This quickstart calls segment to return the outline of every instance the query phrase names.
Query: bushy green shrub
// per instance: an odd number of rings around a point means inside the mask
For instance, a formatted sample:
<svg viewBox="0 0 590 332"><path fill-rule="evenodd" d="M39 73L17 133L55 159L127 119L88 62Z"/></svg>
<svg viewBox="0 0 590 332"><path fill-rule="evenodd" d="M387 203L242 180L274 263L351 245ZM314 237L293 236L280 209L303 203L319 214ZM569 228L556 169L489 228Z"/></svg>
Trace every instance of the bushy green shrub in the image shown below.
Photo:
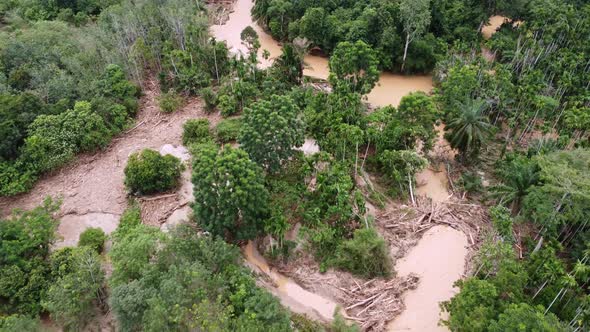
<svg viewBox="0 0 590 332"><path fill-rule="evenodd" d="M230 119L226 119L221 121L216 125L215 132L216 140L220 143L226 143L236 141L239 135L241 129L242 123L241 118L234 118Z"/></svg>
<svg viewBox="0 0 590 332"><path fill-rule="evenodd" d="M368 278L381 277L386 277L391 274L392 266L387 245L384 239L379 236L375 229L371 228L363 228L355 231L352 239L342 242L337 249L334 265L342 269L352 272L353 274Z"/></svg>
<svg viewBox="0 0 590 332"><path fill-rule="evenodd" d="M183 145L187 146L190 144L198 144L207 142L212 140L212 136L209 128L210 124L208 119L190 119L184 123L183 128L183 133L182 137Z"/></svg>
<svg viewBox="0 0 590 332"><path fill-rule="evenodd" d="M48 289L45 298L42 302L44 309L48 311L52 319L64 327L65 331L81 331L91 319L95 310L95 303L101 294L100 290L103 286L105 274L102 269L100 259L96 252L92 248L86 247L80 247L72 250L71 255L72 269L55 280Z"/></svg>
<svg viewBox="0 0 590 332"><path fill-rule="evenodd" d="M80 234L78 245L81 246L87 246L93 249L100 254L103 250L105 241L107 237L103 230L99 228L89 228Z"/></svg>
<svg viewBox="0 0 590 332"><path fill-rule="evenodd" d="M158 102L161 110L166 113L171 113L176 111L182 106L183 102L183 98L173 90L170 90L169 92L161 94L158 98Z"/></svg>
<svg viewBox="0 0 590 332"><path fill-rule="evenodd" d="M224 95L219 96L218 102L218 106L223 117L226 117L237 114L239 111L239 104L237 99L233 96L224 94Z"/></svg>
<svg viewBox="0 0 590 332"><path fill-rule="evenodd" d="M0 332L12 332L16 331L23 332L38 332L42 331L41 326L39 319L26 316L22 315L9 315L11 316L1 317L0 320Z"/></svg>
<svg viewBox="0 0 590 332"><path fill-rule="evenodd" d="M214 111L218 104L218 97L211 87L207 87L200 90L200 94L203 99L205 103L205 109L207 113L211 113Z"/></svg>
<svg viewBox="0 0 590 332"><path fill-rule="evenodd" d="M122 235L128 231L128 230L132 229L140 224L141 224L141 210L138 203L134 202L132 205L127 208L121 216L119 223L115 232L118 235Z"/></svg>
<svg viewBox="0 0 590 332"><path fill-rule="evenodd" d="M125 175L125 184L132 193L140 194L151 194L164 191L169 190L177 186L181 173L184 168L181 160L171 155L167 155L163 156L156 151L147 149L140 152L132 154L129 159L126 167L124 171Z"/></svg>

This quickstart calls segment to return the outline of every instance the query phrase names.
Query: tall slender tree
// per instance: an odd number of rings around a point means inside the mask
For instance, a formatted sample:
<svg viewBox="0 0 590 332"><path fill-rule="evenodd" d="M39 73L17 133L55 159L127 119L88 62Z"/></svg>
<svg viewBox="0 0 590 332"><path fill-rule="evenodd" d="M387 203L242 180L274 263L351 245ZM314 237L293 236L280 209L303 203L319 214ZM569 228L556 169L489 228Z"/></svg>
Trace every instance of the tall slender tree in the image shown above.
<svg viewBox="0 0 590 332"><path fill-rule="evenodd" d="M429 26L431 21L430 0L401 0L399 7L400 18L403 23L403 27L406 37L403 59L401 69L402 73L404 70L409 46L411 42L420 37L425 33Z"/></svg>

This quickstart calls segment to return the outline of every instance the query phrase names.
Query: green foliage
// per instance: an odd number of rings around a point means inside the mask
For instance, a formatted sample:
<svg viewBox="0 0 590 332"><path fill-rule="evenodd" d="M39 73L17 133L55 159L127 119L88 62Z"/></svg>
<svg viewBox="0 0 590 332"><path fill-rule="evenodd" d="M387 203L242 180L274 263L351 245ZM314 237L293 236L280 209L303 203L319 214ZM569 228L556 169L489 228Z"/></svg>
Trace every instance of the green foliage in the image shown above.
<svg viewBox="0 0 590 332"><path fill-rule="evenodd" d="M99 228L89 228L80 234L80 236L78 244L80 247L85 246L89 247L96 251L99 255L103 251L104 247L104 242L106 241L107 237L103 230Z"/></svg>
<svg viewBox="0 0 590 332"><path fill-rule="evenodd" d="M207 87L200 90L200 94L203 99L205 103L205 108L207 112L208 113L212 113L215 109L218 104L218 97L215 91L210 87Z"/></svg>
<svg viewBox="0 0 590 332"><path fill-rule="evenodd" d="M109 253L113 264L113 272L110 279L109 284L113 287L129 282L140 277L141 275L151 262L152 257L157 253L159 243L163 240L163 234L154 228L140 224L135 227L127 229L120 237L116 238Z"/></svg>
<svg viewBox="0 0 590 332"><path fill-rule="evenodd" d="M499 204L511 204L513 213L519 212L523 198L527 195L530 189L539 182L539 167L537 161L533 159L523 157L518 155L514 155L507 158L506 162L499 167L498 174L502 178L502 183L491 188L492 193L492 197L499 199Z"/></svg>
<svg viewBox="0 0 590 332"><path fill-rule="evenodd" d="M500 236L505 240L511 242L513 239L513 221L510 215L510 211L506 208L502 206L496 206L491 208L490 209L490 214L493 226Z"/></svg>
<svg viewBox="0 0 590 332"><path fill-rule="evenodd" d="M449 301L442 303L442 308L449 313L449 318L441 322L452 331L464 331L483 332L487 331L491 323L499 313L497 299L498 295L498 291L494 285L484 280L480 280L471 278L464 281L460 280L455 284L461 291Z"/></svg>
<svg viewBox="0 0 590 332"><path fill-rule="evenodd" d="M141 223L141 210L139 204L133 202L123 213L120 218L119 223L116 230L112 235L113 238L116 239L125 235L129 230L133 229Z"/></svg>
<svg viewBox="0 0 590 332"><path fill-rule="evenodd" d="M379 153L378 160L382 171L391 182L393 185L391 189L394 194L399 195L404 195L410 188L410 186L414 186L414 178L416 173L423 169L428 165L428 161L419 155L415 151L409 150L396 150L394 151L386 150Z"/></svg>
<svg viewBox="0 0 590 332"><path fill-rule="evenodd" d="M378 61L375 53L370 46L360 40L354 43L350 42L343 42L338 44L329 62L330 72L329 81L336 91L340 91L348 93L358 93L362 95L368 94L375 85L379 78Z"/></svg>
<svg viewBox="0 0 590 332"><path fill-rule="evenodd" d="M23 152L27 162L39 173L45 172L59 167L72 158L75 153L82 151L92 151L100 147L104 147L110 140L110 134L102 118L91 109L91 104L87 102L77 102L74 108L58 115L39 115L29 127L29 135L25 141Z"/></svg>
<svg viewBox="0 0 590 332"><path fill-rule="evenodd" d="M183 126L183 130L182 139L183 145L187 146L191 144L198 144L207 142L212 140L211 132L209 128L210 124L208 119L190 119L185 122Z"/></svg>
<svg viewBox="0 0 590 332"><path fill-rule="evenodd" d="M0 318L0 332L11 332L15 331L30 332L42 332L41 323L38 319L20 315L12 315Z"/></svg>
<svg viewBox="0 0 590 332"><path fill-rule="evenodd" d="M125 174L125 185L131 192L142 195L155 193L169 190L177 186L184 167L181 160L171 155L167 155L163 156L156 151L148 149L142 151L131 155L124 170Z"/></svg>
<svg viewBox="0 0 590 332"><path fill-rule="evenodd" d="M360 328L355 324L349 325L340 312L336 312L334 315L334 321L333 319L332 324L330 327L330 331L335 332L359 332Z"/></svg>
<svg viewBox="0 0 590 332"><path fill-rule="evenodd" d="M486 106L485 101L477 100L476 101L469 99L468 101L460 105L460 110L459 115L447 122L447 133L445 136L453 149L458 149L463 159L471 161L477 158L482 147L489 139L491 127L487 118L483 113Z"/></svg>
<svg viewBox="0 0 590 332"><path fill-rule="evenodd" d="M49 255L49 247L55 238L54 233L57 227L57 223L53 216L59 207L59 203L54 202L50 199L46 199L43 205L29 211L16 211L7 219L0 221L0 277L0 314L5 315L16 313L26 315L36 315L40 313L41 309L40 301L42 296L49 286L48 281L48 268L47 259Z"/></svg>
<svg viewBox="0 0 590 332"><path fill-rule="evenodd" d="M77 331L82 329L91 318L94 310L94 302L101 297L100 293L103 286L104 279L104 275L99 258L94 248L85 246L82 246L71 251L72 259L72 265L71 272L65 274L57 279L48 289L46 298L43 302L43 306L50 314L53 319L60 324L67 330Z"/></svg>
<svg viewBox="0 0 590 332"><path fill-rule="evenodd" d="M387 150L407 150L416 148L416 143L421 140L424 152L431 149L436 133L434 127L435 121L437 117L437 110L433 101L430 97L421 92L417 92L406 95L402 98L398 109L388 106L380 109L374 113L369 118L370 126L368 132L371 139L375 143L378 153Z"/></svg>
<svg viewBox="0 0 590 332"><path fill-rule="evenodd" d="M392 270L392 266L387 243L378 234L376 230L372 228L363 228L355 231L352 239L343 242L338 246L334 263L335 266L348 271L365 278L386 277L390 275Z"/></svg>
<svg viewBox="0 0 590 332"><path fill-rule="evenodd" d="M221 150L211 144L205 144L197 147L194 152L193 169L193 178L195 202L192 207L198 224L212 234L231 240L242 240L255 238L262 230L263 221L268 215L268 192L264 186L264 176L261 168L250 159L245 151L226 146Z"/></svg>
<svg viewBox="0 0 590 332"><path fill-rule="evenodd" d="M242 122L243 122L242 118L233 118L229 119L225 119L219 122L215 128L215 135L217 142L222 143L226 143L233 142L237 140L242 126Z"/></svg>
<svg viewBox="0 0 590 332"><path fill-rule="evenodd" d="M243 124L241 128L239 140L241 146L249 155L251 159L270 172L277 172L283 163L294 154L295 148L304 144L304 125L300 118L299 109L290 97L286 96L273 95L267 100L263 100L253 104L250 108L246 108L243 118Z"/></svg>
<svg viewBox="0 0 590 332"><path fill-rule="evenodd" d="M482 192L484 189L481 177L477 173L469 172L469 171L462 174L459 180L459 184L466 193L475 194Z"/></svg>
<svg viewBox="0 0 590 332"><path fill-rule="evenodd" d="M142 226L132 229L126 237L118 240L114 243L113 270L111 306L122 330L189 330L193 329L223 331L257 331L263 328L273 331L291 331L289 317L276 299L265 291L257 287L254 280L240 263L238 248L227 244L221 240L199 235L189 226L185 225L173 230L170 236L151 228L147 237L148 227ZM129 256L135 256L139 264L129 264ZM135 248L130 253L127 248ZM148 244L144 248L142 243Z"/></svg>
<svg viewBox="0 0 590 332"><path fill-rule="evenodd" d="M498 321L493 321L489 328L489 332L515 331L530 332L537 331L554 332L567 331L566 324L560 322L558 318L550 312L547 316L544 314L542 308L535 308L523 303L524 304L511 304L504 312L499 315Z"/></svg>
<svg viewBox="0 0 590 332"><path fill-rule="evenodd" d="M162 112L167 113L171 113L177 111L182 105L184 101L182 97L174 91L171 90L158 96L158 100L159 106Z"/></svg>
<svg viewBox="0 0 590 332"><path fill-rule="evenodd" d="M550 234L556 234L563 225L580 225L588 217L588 199L590 191L590 178L587 173L590 168L590 151L583 149L569 151L559 151L537 157L539 172L539 184L532 186L523 201L523 212L526 217L546 228Z"/></svg>
<svg viewBox="0 0 590 332"><path fill-rule="evenodd" d="M303 213L304 225L301 232L306 235L306 239L316 258L321 261L321 265L324 269L333 263L339 245L344 241L353 237L354 231L360 224L364 209L364 199L354 189L354 184L348 167L340 162L334 164L322 166L322 170L317 173L315 190L311 192L307 191L305 197L307 201Z"/></svg>
<svg viewBox="0 0 590 332"><path fill-rule="evenodd" d="M373 48L382 67L387 70L399 71L404 57L404 43L407 36L406 31L411 32L405 71L410 72L428 72L433 69L436 62L457 39L476 45L479 38L478 29L482 21L496 13L492 4L480 2L466 2L461 0L429 1L407 1L404 6L397 2L367 0L334 3L328 1L302 2L282 0L257 0L252 11L253 17L266 28L275 39L292 41L296 38L306 38L312 46L319 48L327 55L332 54L339 43L363 41Z"/></svg>
<svg viewBox="0 0 590 332"><path fill-rule="evenodd" d="M399 4L399 15L402 22L404 32L406 36L406 41L401 70L403 72L405 68L405 64L407 57L407 51L410 43L416 39L421 37L426 31L431 21L430 0L401 0Z"/></svg>

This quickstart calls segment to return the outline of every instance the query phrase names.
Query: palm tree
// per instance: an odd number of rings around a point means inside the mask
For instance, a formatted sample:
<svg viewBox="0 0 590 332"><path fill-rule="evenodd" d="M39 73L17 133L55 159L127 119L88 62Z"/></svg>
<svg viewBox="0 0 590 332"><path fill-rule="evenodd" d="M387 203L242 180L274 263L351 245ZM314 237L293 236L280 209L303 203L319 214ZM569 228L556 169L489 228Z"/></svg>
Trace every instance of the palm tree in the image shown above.
<svg viewBox="0 0 590 332"><path fill-rule="evenodd" d="M500 172L500 174L504 182L491 188L491 196L499 200L499 204L506 205L510 204L513 216L519 212L522 200L528 193L528 192L531 187L539 182L539 167L537 163L529 159L523 158L518 158L511 161L509 165Z"/></svg>
<svg viewBox="0 0 590 332"><path fill-rule="evenodd" d="M452 148L459 150L462 158L466 160L472 160L478 157L481 146L488 140L491 128L488 118L483 113L487 106L485 101L478 99L479 100L468 99L466 102L459 104L459 114L447 123L446 128L448 132L445 136Z"/></svg>
<svg viewBox="0 0 590 332"><path fill-rule="evenodd" d="M296 44L286 43L282 48L282 54L274 60L273 64L275 69L280 73L279 77L285 78L288 82L296 85L300 84L303 76L303 68L304 64L303 60L304 54L304 50L300 49Z"/></svg>

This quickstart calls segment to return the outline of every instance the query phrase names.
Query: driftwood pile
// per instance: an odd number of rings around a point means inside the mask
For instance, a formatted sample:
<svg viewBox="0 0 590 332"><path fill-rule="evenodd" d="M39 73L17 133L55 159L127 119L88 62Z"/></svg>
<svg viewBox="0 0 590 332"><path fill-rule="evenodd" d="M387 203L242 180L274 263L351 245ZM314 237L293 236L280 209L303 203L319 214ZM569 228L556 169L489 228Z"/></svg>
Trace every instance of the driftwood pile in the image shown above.
<svg viewBox="0 0 590 332"><path fill-rule="evenodd" d="M445 225L461 231L466 235L471 246L477 246L481 241L481 230L486 224L487 217L486 210L479 205L452 201L441 203L434 203L429 200L422 199L417 202L417 207L401 206L394 208L387 209L376 216L376 220L379 227L383 230L382 234L392 243L396 243L400 249L397 256L401 257L421 238L422 234L431 228L438 225Z"/></svg>
<svg viewBox="0 0 590 332"><path fill-rule="evenodd" d="M412 274L402 277L394 278L390 280L372 279L362 284L355 281L356 285L347 289L342 288L343 293L338 302L345 304L344 309L346 313L345 318L354 321L361 327L363 331L383 331L387 322L402 312L406 308L400 296L408 290L416 288L419 282L419 278L416 274Z"/></svg>

